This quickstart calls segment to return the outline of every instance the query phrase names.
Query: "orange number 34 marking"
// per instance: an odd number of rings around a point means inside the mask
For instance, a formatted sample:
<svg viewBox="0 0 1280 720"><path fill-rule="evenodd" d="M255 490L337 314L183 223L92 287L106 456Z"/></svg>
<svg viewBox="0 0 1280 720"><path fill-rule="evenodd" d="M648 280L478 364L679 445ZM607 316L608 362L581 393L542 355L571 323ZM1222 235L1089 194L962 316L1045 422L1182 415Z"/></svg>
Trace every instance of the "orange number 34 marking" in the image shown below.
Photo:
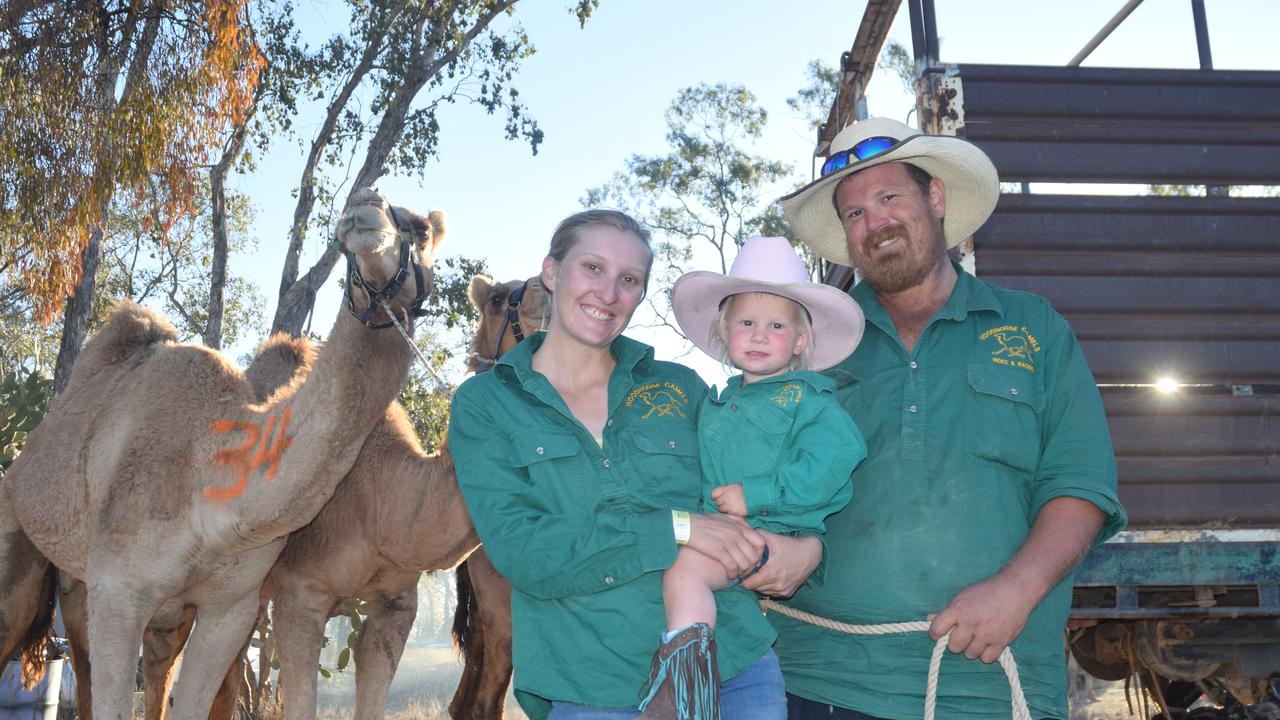
<svg viewBox="0 0 1280 720"><path fill-rule="evenodd" d="M245 432L245 441L238 446L216 451L211 460L216 464L230 465L237 473L237 484L227 487L209 487L204 490L204 498L215 500L227 500L239 497L246 490L252 470L267 466L266 477L270 481L276 476L283 453L294 439L286 434L291 414L291 408L286 406L280 417L277 434L276 415L269 416L263 428L257 423L216 420L210 428L217 433Z"/></svg>

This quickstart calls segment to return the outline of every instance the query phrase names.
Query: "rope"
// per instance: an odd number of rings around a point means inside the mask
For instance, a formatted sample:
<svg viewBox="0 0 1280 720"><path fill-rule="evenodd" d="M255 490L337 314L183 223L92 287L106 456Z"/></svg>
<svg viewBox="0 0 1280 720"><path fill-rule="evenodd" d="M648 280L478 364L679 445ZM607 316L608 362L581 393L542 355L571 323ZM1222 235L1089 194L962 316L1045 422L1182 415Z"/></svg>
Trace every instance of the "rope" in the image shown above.
<svg viewBox="0 0 1280 720"><path fill-rule="evenodd" d="M930 623L923 621L863 625L844 623L808 613L762 598L760 607L808 623L847 634L864 635L882 635L929 631ZM1030 712L1022 689L1016 664L1010 650L1006 646L999 655L999 662L1008 680L1010 688L1013 720L1030 720ZM934 720L937 696L937 685L940 666L950 633L937 641L933 649L928 670L923 720Z"/></svg>
<svg viewBox="0 0 1280 720"><path fill-rule="evenodd" d="M412 349L437 385L437 391L447 395L451 395L448 385L436 371L425 356L400 323L395 314L387 302L383 301L381 304L392 323L406 342Z"/></svg>

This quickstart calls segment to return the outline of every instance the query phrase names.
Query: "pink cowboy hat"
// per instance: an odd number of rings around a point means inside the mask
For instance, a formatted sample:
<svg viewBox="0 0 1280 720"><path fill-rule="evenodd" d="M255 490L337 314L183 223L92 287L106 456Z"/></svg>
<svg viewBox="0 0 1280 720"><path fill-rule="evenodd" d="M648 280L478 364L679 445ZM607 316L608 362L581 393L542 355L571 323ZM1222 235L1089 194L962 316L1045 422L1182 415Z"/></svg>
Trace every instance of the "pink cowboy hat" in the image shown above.
<svg viewBox="0 0 1280 720"><path fill-rule="evenodd" d="M810 316L813 332L810 339L813 370L821 370L837 364L853 352L862 337L865 317L856 302L836 288L811 281L807 269L786 238L754 236L746 240L727 275L706 271L689 272L678 279L672 290L672 306L677 321L684 332L697 347L713 357L722 357L723 345L714 328L714 320L724 300L732 295L748 292L764 292L788 298L801 304Z"/></svg>

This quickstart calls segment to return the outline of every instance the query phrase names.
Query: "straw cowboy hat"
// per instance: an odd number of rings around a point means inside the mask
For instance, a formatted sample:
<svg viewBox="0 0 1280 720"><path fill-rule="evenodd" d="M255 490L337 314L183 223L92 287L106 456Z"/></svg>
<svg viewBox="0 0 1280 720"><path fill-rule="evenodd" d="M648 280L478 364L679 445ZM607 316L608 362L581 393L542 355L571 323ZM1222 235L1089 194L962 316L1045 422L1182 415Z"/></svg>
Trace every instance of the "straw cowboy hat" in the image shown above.
<svg viewBox="0 0 1280 720"><path fill-rule="evenodd" d="M672 290L672 307L678 323L686 335L700 349L713 357L722 357L723 344L714 327L714 321L724 300L732 295L749 292L764 292L788 298L801 304L809 314L813 331L810 341L813 370L820 370L835 365L852 353L863 335L864 317L859 306L848 295L833 287L810 281L808 271L786 238L754 236L746 241L737 256L728 275L705 271L689 272L677 280Z"/></svg>
<svg viewBox="0 0 1280 720"><path fill-rule="evenodd" d="M984 152L973 144L957 137L926 135L902 123L886 118L868 118L845 128L834 137L822 177L780 201L796 237L825 259L848 266L852 264L843 227L832 200L836 185L845 177L873 166L893 162L904 162L917 166L942 181L945 192L945 212L944 231L948 247L957 245L976 231L992 213L999 195L999 184L996 170Z"/></svg>

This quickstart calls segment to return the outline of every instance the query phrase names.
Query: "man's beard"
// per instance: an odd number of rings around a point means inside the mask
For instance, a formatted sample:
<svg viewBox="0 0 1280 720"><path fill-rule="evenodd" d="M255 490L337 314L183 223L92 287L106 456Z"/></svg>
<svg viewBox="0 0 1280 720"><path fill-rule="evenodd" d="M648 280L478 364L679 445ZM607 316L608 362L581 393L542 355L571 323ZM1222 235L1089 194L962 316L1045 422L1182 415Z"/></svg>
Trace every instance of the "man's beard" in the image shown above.
<svg viewBox="0 0 1280 720"><path fill-rule="evenodd" d="M875 261L873 265L857 263L863 281L868 283L878 294L894 294L919 285L945 261L947 250L940 221L932 226L932 238L926 239L912 237L907 227L901 224L891 225L870 233L863 241L866 247L873 248L882 241L897 237L906 245L903 251L891 257Z"/></svg>

